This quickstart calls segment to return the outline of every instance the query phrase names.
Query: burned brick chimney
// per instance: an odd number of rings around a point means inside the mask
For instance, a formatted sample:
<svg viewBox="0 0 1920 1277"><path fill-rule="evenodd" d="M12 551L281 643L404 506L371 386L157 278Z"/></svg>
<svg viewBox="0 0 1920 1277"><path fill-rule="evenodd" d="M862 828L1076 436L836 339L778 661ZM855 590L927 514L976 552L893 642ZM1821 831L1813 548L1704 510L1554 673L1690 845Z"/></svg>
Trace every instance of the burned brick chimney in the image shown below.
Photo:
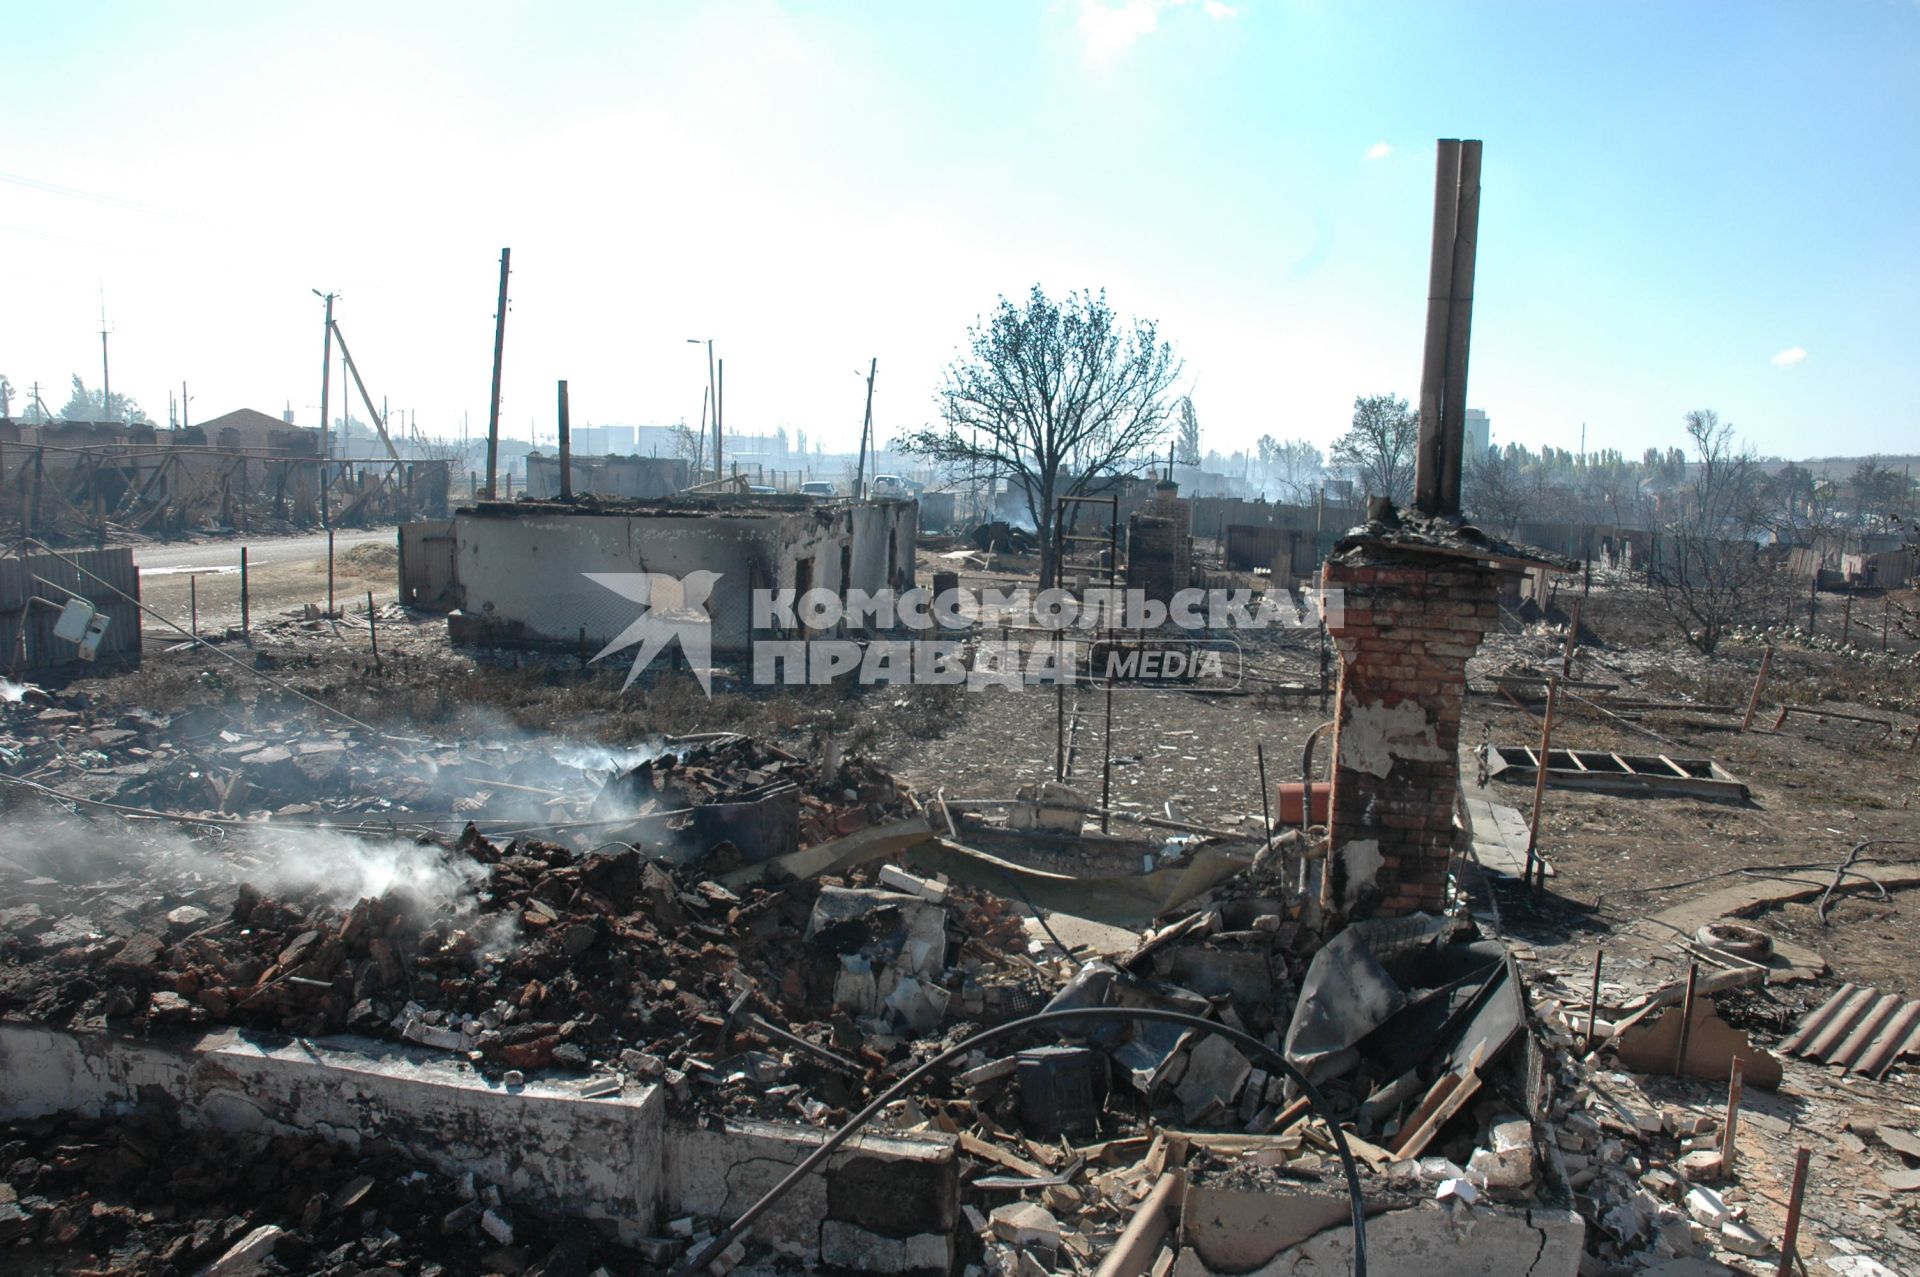
<svg viewBox="0 0 1920 1277"><path fill-rule="evenodd" d="M1331 916L1347 919L1443 911L1455 838L1454 815L1459 788L1458 749L1468 659L1497 622L1501 577L1518 563L1542 562L1459 523L1467 357L1476 248L1481 143L1443 140L1439 147L1428 321L1421 395L1414 510L1401 514L1380 500L1367 525L1340 541L1322 569L1328 629L1340 656L1328 849L1320 895Z"/></svg>
<svg viewBox="0 0 1920 1277"><path fill-rule="evenodd" d="M1325 563L1321 584L1338 603L1327 608L1328 629L1340 655L1328 853L1321 896L1328 909L1349 919L1440 911L1446 906L1447 880L1454 844L1454 813L1459 786L1458 753L1467 661L1499 617L1500 569L1402 529L1348 538Z"/></svg>

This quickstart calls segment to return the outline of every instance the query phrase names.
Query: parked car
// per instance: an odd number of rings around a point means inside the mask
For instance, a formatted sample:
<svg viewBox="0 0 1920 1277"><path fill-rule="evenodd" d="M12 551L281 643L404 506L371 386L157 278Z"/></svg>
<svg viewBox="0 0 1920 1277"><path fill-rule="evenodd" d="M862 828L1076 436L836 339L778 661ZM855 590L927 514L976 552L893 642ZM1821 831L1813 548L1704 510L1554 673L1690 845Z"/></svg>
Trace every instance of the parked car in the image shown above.
<svg viewBox="0 0 1920 1277"><path fill-rule="evenodd" d="M833 497L837 495L835 487L831 482L823 481L809 481L801 484L799 490L801 494L820 497Z"/></svg>
<svg viewBox="0 0 1920 1277"><path fill-rule="evenodd" d="M871 497L883 499L908 499L912 494L912 489L908 481L897 475L875 475L868 485L868 492Z"/></svg>

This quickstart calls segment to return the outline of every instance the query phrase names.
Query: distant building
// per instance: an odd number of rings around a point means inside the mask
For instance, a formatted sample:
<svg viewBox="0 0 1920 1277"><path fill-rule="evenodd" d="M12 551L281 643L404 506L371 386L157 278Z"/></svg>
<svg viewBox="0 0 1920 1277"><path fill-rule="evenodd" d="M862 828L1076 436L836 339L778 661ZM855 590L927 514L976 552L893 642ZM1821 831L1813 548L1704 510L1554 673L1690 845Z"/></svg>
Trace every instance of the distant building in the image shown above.
<svg viewBox="0 0 1920 1277"><path fill-rule="evenodd" d="M1464 423L1464 459L1468 461L1483 457L1490 448L1490 420L1485 411L1471 408L1465 410Z"/></svg>
<svg viewBox="0 0 1920 1277"><path fill-rule="evenodd" d="M572 428L570 446L574 454L584 456L629 455L635 451L635 432L632 426L584 426Z"/></svg>
<svg viewBox="0 0 1920 1277"><path fill-rule="evenodd" d="M196 424L181 434L196 430L200 432L207 446L295 456L314 456L319 454L319 432L315 429L290 426L280 417L244 408Z"/></svg>

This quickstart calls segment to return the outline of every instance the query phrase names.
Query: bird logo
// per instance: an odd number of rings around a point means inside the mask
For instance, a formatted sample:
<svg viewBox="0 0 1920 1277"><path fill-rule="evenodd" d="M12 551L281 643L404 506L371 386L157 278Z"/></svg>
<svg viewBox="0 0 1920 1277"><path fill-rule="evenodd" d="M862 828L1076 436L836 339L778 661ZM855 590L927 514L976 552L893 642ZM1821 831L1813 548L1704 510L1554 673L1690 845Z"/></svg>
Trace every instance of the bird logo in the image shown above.
<svg viewBox="0 0 1920 1277"><path fill-rule="evenodd" d="M622 597L643 606L643 613L590 659L591 663L632 646L638 649L622 689L630 688L635 679L676 639L705 694L711 699L711 619L707 606L721 573L698 569L683 576L648 572L612 573L583 573L588 579Z"/></svg>

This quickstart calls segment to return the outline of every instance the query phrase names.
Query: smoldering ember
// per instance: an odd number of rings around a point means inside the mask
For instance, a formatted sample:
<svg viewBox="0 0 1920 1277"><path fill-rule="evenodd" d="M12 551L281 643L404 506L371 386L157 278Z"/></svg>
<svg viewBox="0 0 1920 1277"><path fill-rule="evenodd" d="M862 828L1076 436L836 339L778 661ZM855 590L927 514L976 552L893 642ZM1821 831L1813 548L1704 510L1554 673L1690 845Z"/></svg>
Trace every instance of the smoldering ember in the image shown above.
<svg viewBox="0 0 1920 1277"><path fill-rule="evenodd" d="M1688 420L1697 457L1540 468L1541 501L1520 509L1466 391L1481 144L1441 142L1420 402L1361 399L1334 466L1289 490L1263 447L1260 469L1209 465L1168 348L1090 295L1002 304L947 373L942 425L861 442L842 475L801 445L724 430L717 374L709 430L679 427L670 450L572 423L560 381L551 450L504 449L498 412L510 257L501 253L490 428L481 451L440 455L388 415L344 361L374 431L309 430L248 409L197 427L0 419L0 647L0 1270L30 1274L709 1274L809 1270L999 1277L1366 1273L1429 1276L1920 1272L1920 966L1912 889L1920 885L1920 622L1913 486L1767 472L1705 411ZM326 367L346 345L326 294Z"/></svg>

